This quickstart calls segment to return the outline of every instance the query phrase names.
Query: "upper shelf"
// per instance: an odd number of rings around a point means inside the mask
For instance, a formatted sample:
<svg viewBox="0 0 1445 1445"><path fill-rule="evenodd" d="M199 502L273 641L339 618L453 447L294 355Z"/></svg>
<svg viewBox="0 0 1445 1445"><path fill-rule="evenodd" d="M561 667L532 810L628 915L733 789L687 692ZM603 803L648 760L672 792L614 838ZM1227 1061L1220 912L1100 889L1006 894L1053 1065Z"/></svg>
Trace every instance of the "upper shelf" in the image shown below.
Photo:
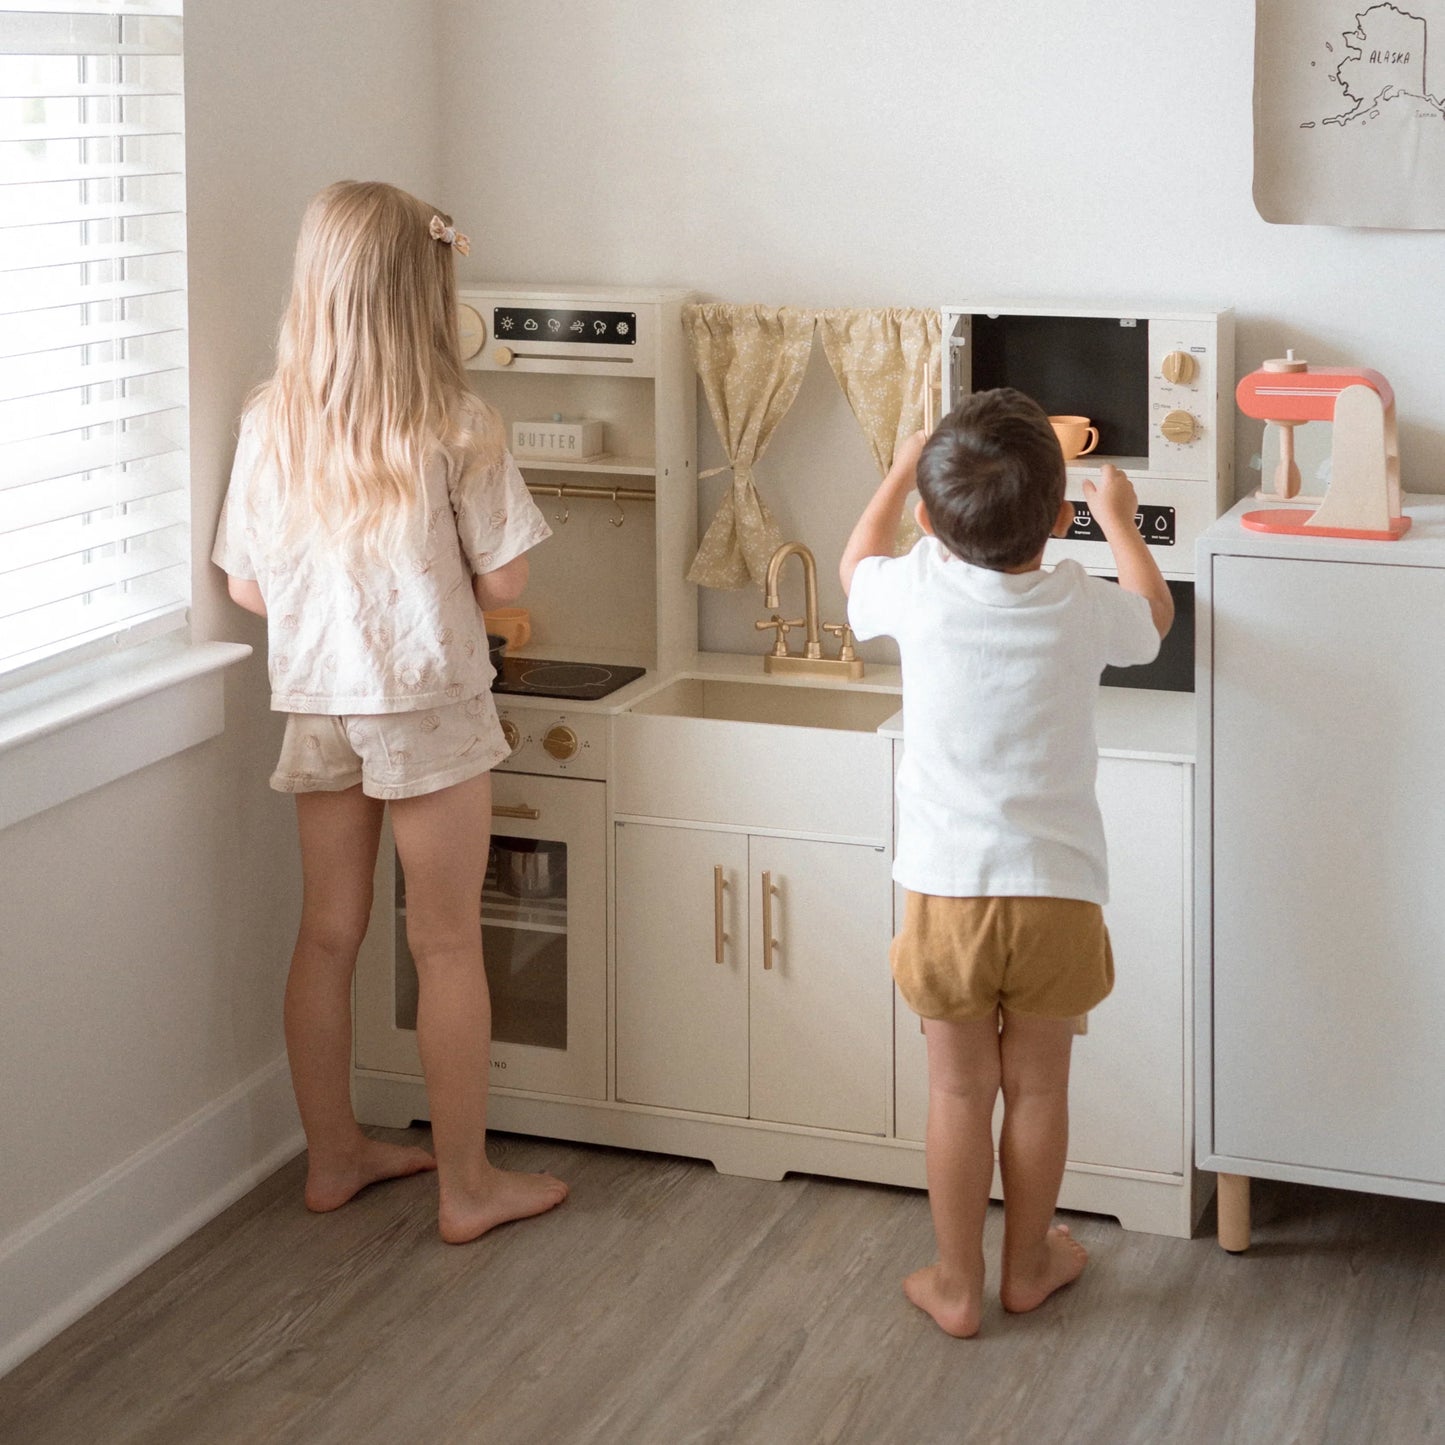
<svg viewBox="0 0 1445 1445"><path fill-rule="evenodd" d="M605 454L588 459L554 459L515 457L516 465L523 471L543 471L585 473L604 475L629 475L655 477L657 470L652 458L622 456Z"/></svg>

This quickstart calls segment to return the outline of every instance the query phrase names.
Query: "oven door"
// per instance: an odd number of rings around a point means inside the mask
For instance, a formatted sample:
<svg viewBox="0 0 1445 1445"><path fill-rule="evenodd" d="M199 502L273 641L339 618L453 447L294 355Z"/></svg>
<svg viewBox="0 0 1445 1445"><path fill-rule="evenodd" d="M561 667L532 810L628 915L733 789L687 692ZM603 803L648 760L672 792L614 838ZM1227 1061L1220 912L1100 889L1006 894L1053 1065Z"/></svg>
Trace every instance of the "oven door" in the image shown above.
<svg viewBox="0 0 1445 1445"><path fill-rule="evenodd" d="M605 784L588 780L493 772L492 854L481 899L483 949L492 1009L492 1088L598 1099L606 1097ZM405 882L388 829L381 848L371 929L357 969L355 1063L363 1069L420 1076L416 1031L418 980L406 939Z"/></svg>

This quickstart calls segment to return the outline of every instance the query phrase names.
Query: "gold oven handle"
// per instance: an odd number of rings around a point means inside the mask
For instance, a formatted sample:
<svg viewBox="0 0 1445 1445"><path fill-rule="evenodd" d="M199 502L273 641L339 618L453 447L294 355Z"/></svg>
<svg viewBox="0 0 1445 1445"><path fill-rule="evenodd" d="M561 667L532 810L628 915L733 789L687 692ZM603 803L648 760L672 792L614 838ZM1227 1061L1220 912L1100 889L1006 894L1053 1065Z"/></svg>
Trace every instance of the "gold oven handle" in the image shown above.
<svg viewBox="0 0 1445 1445"><path fill-rule="evenodd" d="M773 950L777 946L773 938L772 919L772 899L776 891L772 884L770 871L763 871L761 875L762 899L762 925L764 954L763 961L763 968L769 971L773 966Z"/></svg>
<svg viewBox="0 0 1445 1445"><path fill-rule="evenodd" d="M492 807L492 816L497 817L535 821L540 819L540 810L524 804L511 805L494 803Z"/></svg>
<svg viewBox="0 0 1445 1445"><path fill-rule="evenodd" d="M725 885L723 865L714 865L715 946L715 963L720 965L724 963L724 946L727 938L723 924L723 897Z"/></svg>

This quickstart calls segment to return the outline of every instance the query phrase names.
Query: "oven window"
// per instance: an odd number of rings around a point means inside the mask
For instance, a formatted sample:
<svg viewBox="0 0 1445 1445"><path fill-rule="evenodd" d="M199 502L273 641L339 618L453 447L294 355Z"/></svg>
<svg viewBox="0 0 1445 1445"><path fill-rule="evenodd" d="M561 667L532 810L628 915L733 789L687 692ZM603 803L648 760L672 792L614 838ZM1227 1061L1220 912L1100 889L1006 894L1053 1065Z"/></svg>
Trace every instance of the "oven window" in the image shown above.
<svg viewBox="0 0 1445 1445"><path fill-rule="evenodd" d="M559 841L494 836L481 904L483 950L492 1010L493 1041L566 1051L568 1034L567 847ZM398 863L398 896L395 976L395 1020L397 1028L415 1030L419 981L406 939L404 880Z"/></svg>
<svg viewBox="0 0 1445 1445"><path fill-rule="evenodd" d="M1086 415L1099 430L1098 456L1147 457L1149 448L1148 407L1149 382L1147 322L1124 326L1119 318L988 315L973 316L972 388L976 391L1009 385L1034 398L1050 415Z"/></svg>

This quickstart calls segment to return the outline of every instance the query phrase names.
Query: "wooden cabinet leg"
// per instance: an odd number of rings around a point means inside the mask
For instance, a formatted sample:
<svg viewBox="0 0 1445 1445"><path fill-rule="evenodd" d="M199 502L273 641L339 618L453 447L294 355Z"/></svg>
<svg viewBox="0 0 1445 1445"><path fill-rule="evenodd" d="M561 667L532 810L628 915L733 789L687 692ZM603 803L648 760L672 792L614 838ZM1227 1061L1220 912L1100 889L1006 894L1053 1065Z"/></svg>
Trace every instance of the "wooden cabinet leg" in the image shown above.
<svg viewBox="0 0 1445 1445"><path fill-rule="evenodd" d="M1250 1179L1246 1176L1220 1173L1217 1179L1218 1244L1227 1252L1240 1253L1247 1251L1250 1245Z"/></svg>

